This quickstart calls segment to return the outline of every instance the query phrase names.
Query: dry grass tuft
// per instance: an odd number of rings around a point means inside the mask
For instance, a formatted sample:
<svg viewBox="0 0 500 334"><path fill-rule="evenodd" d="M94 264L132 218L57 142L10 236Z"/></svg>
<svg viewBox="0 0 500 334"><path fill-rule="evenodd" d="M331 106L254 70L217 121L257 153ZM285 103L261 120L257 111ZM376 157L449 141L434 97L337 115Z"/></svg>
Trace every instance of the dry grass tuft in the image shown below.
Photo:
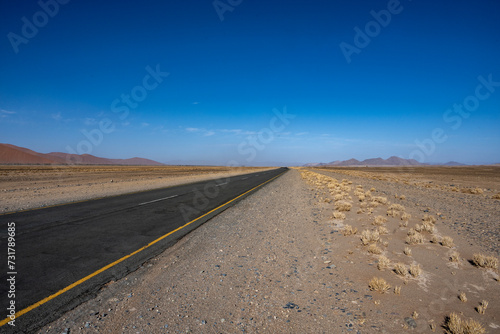
<svg viewBox="0 0 500 334"><path fill-rule="evenodd" d="M498 260L496 257L492 256L488 256L478 253L477 253L473 255L473 262L476 266L484 268L493 269L498 269Z"/></svg>
<svg viewBox="0 0 500 334"><path fill-rule="evenodd" d="M408 271L405 264L401 263L396 263L393 268L393 270L397 275L405 277L407 275Z"/></svg>
<svg viewBox="0 0 500 334"><path fill-rule="evenodd" d="M387 204L387 198L385 197L380 196L376 196L372 198L373 201L381 204Z"/></svg>
<svg viewBox="0 0 500 334"><path fill-rule="evenodd" d="M433 224L437 223L436 222L436 218L435 217L428 214L425 214L423 218L422 217L422 221L427 222Z"/></svg>
<svg viewBox="0 0 500 334"><path fill-rule="evenodd" d="M422 225L422 231L427 232L431 234L433 234L435 232L435 228L434 225L429 222L425 221L424 221Z"/></svg>
<svg viewBox="0 0 500 334"><path fill-rule="evenodd" d="M445 327L447 331L447 333L452 334L484 334L485 330L481 324L475 320L471 319L465 321L460 318L460 316L455 313L451 313L446 319L445 323Z"/></svg>
<svg viewBox="0 0 500 334"><path fill-rule="evenodd" d="M343 230L343 235L346 236L354 235L358 232L357 228L354 228L350 225L345 225L344 229Z"/></svg>
<svg viewBox="0 0 500 334"><path fill-rule="evenodd" d="M380 226L381 225L385 224L387 221L388 220L384 217L380 215L378 217L377 215L372 223L372 225Z"/></svg>
<svg viewBox="0 0 500 334"><path fill-rule="evenodd" d="M454 247L454 243L452 238L447 236L446 236L442 238L441 243L442 246L450 248Z"/></svg>
<svg viewBox="0 0 500 334"><path fill-rule="evenodd" d="M400 198L401 200L405 200L406 198L406 196L405 195L401 195Z"/></svg>
<svg viewBox="0 0 500 334"><path fill-rule="evenodd" d="M403 212L401 216L401 220L402 220L406 222L408 222L411 218L411 214L409 214L405 212Z"/></svg>
<svg viewBox="0 0 500 334"><path fill-rule="evenodd" d="M381 254L382 252L382 250L375 244L370 244L367 250L369 253L374 254Z"/></svg>
<svg viewBox="0 0 500 334"><path fill-rule="evenodd" d="M493 194L492 199L500 199L500 193L498 193L494 195Z"/></svg>
<svg viewBox="0 0 500 334"><path fill-rule="evenodd" d="M461 189L462 194L463 193L474 194L483 194L483 189L477 187L475 188L467 188Z"/></svg>
<svg viewBox="0 0 500 334"><path fill-rule="evenodd" d="M401 291L401 286L395 286L394 291L395 294L400 295Z"/></svg>
<svg viewBox="0 0 500 334"><path fill-rule="evenodd" d="M457 252L455 251L451 253L449 258L450 262L456 262L456 263L460 262L460 254Z"/></svg>
<svg viewBox="0 0 500 334"><path fill-rule="evenodd" d="M430 241L430 242L435 244L439 243L439 237L435 235L433 235Z"/></svg>
<svg viewBox="0 0 500 334"><path fill-rule="evenodd" d="M417 232L410 234L406 237L405 242L410 245L414 245L423 243L424 242L424 238L423 235Z"/></svg>
<svg viewBox="0 0 500 334"><path fill-rule="evenodd" d="M407 227L408 225L408 221L403 221L405 222L400 222L399 226L402 227Z"/></svg>
<svg viewBox="0 0 500 334"><path fill-rule="evenodd" d="M488 306L488 301L484 300L483 300L477 308L476 306L476 311L480 314L485 314L485 312Z"/></svg>
<svg viewBox="0 0 500 334"><path fill-rule="evenodd" d="M376 229L376 230L379 234L380 235L385 235L389 233L387 228L383 226L378 226Z"/></svg>
<svg viewBox="0 0 500 334"><path fill-rule="evenodd" d="M405 210L405 209L402 205L398 204L393 204L391 205L390 205L387 211L387 215L389 216L396 217L400 216Z"/></svg>
<svg viewBox="0 0 500 334"><path fill-rule="evenodd" d="M333 218L336 219L344 220L346 217L344 213L340 212L334 212L333 214Z"/></svg>
<svg viewBox="0 0 500 334"><path fill-rule="evenodd" d="M409 271L410 275L414 277L419 277L422 272L422 270L419 264L411 264L408 271Z"/></svg>
<svg viewBox="0 0 500 334"><path fill-rule="evenodd" d="M371 192L375 192L376 190L376 189L372 187L370 190Z"/></svg>
<svg viewBox="0 0 500 334"><path fill-rule="evenodd" d="M467 298L465 292L461 292L458 297L459 300L465 303L466 301L467 303Z"/></svg>
<svg viewBox="0 0 500 334"><path fill-rule="evenodd" d="M371 243L375 243L379 241L380 240L380 236L378 232L376 231L364 230L361 235L361 240L363 245L367 245Z"/></svg>
<svg viewBox="0 0 500 334"><path fill-rule="evenodd" d="M352 207L352 204L346 201L339 201L335 203L335 208L336 210L341 212L344 211L350 211Z"/></svg>
<svg viewBox="0 0 500 334"><path fill-rule="evenodd" d="M384 293L388 291L390 289L390 285L382 278L374 277L370 280L369 285L369 287L371 291L376 291L380 293Z"/></svg>
<svg viewBox="0 0 500 334"><path fill-rule="evenodd" d="M410 256L411 256L412 252L411 248L407 247L405 247L404 252L405 255Z"/></svg>
<svg viewBox="0 0 500 334"><path fill-rule="evenodd" d="M381 270L388 268L390 264L390 260L386 257L381 255L380 257L379 255L377 267L380 271Z"/></svg>

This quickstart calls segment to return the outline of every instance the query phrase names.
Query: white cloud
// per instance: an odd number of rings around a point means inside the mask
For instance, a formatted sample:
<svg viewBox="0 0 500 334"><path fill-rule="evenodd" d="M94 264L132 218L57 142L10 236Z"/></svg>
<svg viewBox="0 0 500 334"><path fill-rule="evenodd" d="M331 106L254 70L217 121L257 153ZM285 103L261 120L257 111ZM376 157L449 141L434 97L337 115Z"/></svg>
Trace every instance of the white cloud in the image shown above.
<svg viewBox="0 0 500 334"><path fill-rule="evenodd" d="M204 133L204 136L211 136L216 134L216 132L212 131L208 131Z"/></svg>
<svg viewBox="0 0 500 334"><path fill-rule="evenodd" d="M302 136L308 134L308 132L300 132L295 134L298 136Z"/></svg>
<svg viewBox="0 0 500 334"><path fill-rule="evenodd" d="M4 109L0 109L0 114L5 114L9 115L11 114L15 114L18 112L6 110Z"/></svg>
<svg viewBox="0 0 500 334"><path fill-rule="evenodd" d="M192 102L193 105L196 105L200 103L201 102Z"/></svg>
<svg viewBox="0 0 500 334"><path fill-rule="evenodd" d="M146 122L142 122L144 123L141 123L141 127L144 127L142 128L147 127L150 125L150 124Z"/></svg>
<svg viewBox="0 0 500 334"><path fill-rule="evenodd" d="M57 112L59 113L51 114L51 118L57 121L63 120L62 119L62 117L61 112Z"/></svg>

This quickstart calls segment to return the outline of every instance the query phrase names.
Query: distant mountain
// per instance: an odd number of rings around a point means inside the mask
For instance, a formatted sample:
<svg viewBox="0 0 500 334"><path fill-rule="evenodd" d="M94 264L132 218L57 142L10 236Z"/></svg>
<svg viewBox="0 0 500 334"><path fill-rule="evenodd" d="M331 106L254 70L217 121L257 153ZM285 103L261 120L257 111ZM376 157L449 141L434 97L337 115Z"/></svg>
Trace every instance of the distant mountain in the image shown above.
<svg viewBox="0 0 500 334"><path fill-rule="evenodd" d="M449 161L451 162L448 162L442 165L445 166L466 166L466 164L459 163L454 161Z"/></svg>
<svg viewBox="0 0 500 334"><path fill-rule="evenodd" d="M394 156L387 159L377 158L368 159L361 161L355 159L351 159L343 161L336 161L329 163L320 163L314 165L316 166L329 166L333 167L338 166L338 167L359 166L422 166L427 165L419 162L413 159L405 159Z"/></svg>
<svg viewBox="0 0 500 334"><path fill-rule="evenodd" d="M136 157L128 159L109 159L86 154L81 155L58 152L53 152L45 154L36 152L29 149L9 144L0 144L0 164L70 164L93 165L149 165L153 166L164 165L152 160Z"/></svg>

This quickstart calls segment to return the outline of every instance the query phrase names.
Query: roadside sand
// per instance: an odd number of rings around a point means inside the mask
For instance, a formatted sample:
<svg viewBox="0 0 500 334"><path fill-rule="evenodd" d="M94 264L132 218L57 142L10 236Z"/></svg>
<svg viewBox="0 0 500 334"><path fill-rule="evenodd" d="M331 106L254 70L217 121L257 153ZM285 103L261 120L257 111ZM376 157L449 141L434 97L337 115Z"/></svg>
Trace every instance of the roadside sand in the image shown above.
<svg viewBox="0 0 500 334"><path fill-rule="evenodd" d="M393 184L380 182L372 192L368 179L359 179L349 185L349 176L330 173L343 185L344 199L352 205L345 219L332 219L335 204L332 181L313 174L301 176L297 170L292 170L198 228L162 254L125 278L107 285L96 298L88 301L42 329L39 333L204 333L250 332L281 333L323 332L328 333L368 333L443 332L445 317L455 311L465 319L472 318L481 323L489 334L500 330L500 303L494 298L500 294L497 271L478 268L468 262L481 247L466 234L458 235L446 220L436 220L434 234L440 238L450 235L455 245L449 248L436 241L431 244L432 234L425 232L423 244L412 245L404 244L408 231L420 224L425 213L435 216L434 212L405 200L394 200L385 194L394 191ZM388 230L375 244L390 261L389 267L381 270L377 268L381 255L368 253L369 246L363 246L360 239L361 230L379 228L372 223L377 215L385 216L388 221L380 224ZM405 212L413 215L406 226L400 226L401 216L386 216L390 203L376 205L362 204L354 193L358 184L375 197L387 196L388 201L405 204ZM404 277L393 272L393 265L399 262L407 267L418 264L422 271L415 277L407 272ZM391 287L386 293L371 291L368 284L372 277L384 278ZM360 231L356 235L344 236L343 232L347 223ZM484 315L475 309L483 299L490 302ZM454 250L460 252L458 263L448 259ZM461 292L467 293L467 303L457 299ZM404 247L412 248L411 256L403 253ZM394 287L400 287L400 293L396 295ZM413 196L408 188L408 197Z"/></svg>
<svg viewBox="0 0 500 334"><path fill-rule="evenodd" d="M9 166L0 166L0 213L10 212L84 200L172 186L215 178L237 175L265 170L270 168L236 167L209 167L177 166Z"/></svg>

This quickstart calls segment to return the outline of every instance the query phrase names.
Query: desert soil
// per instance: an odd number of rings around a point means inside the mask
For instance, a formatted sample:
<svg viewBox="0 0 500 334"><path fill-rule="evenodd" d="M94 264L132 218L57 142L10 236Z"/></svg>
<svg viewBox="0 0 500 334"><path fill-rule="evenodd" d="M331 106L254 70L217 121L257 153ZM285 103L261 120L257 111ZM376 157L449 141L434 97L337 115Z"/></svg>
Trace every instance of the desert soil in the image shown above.
<svg viewBox="0 0 500 334"><path fill-rule="evenodd" d="M204 167L182 166L47 166L23 166L5 165L0 167L0 213L10 212L66 203L132 192L148 190L211 179L254 172L269 168L235 167Z"/></svg>
<svg viewBox="0 0 500 334"><path fill-rule="evenodd" d="M396 187L394 182L328 171L294 169L209 221L130 275L103 288L97 296L41 329L39 333L233 333L239 332L286 333L369 333L444 332L445 317L454 311L464 320L472 318L483 326L487 334L500 331L500 287L497 270L476 267L471 261L474 253L498 254L498 224L488 229L496 234L496 238L483 243L480 238L482 225L469 223L470 228L460 229L455 226L469 206L463 208L462 199L444 196L442 190L405 184L403 188ZM475 200L490 201L483 209L466 213L472 222L480 222L486 212L498 219L500 201L477 194L461 194L472 207ZM422 228L424 215L433 216L437 221L427 224L433 232L421 231L422 243L413 245L405 243L408 233ZM370 289L369 282L374 277L384 279L390 287L383 293ZM363 245L361 236L363 230L380 231L380 240ZM413 275L407 271L411 264L420 266L421 272ZM344 235L347 224L359 231L355 235ZM403 264L404 270L400 276L394 272L396 262ZM404 209L387 214L392 204L400 204ZM489 302L484 314L480 314L482 300ZM445 247L444 236L453 238L453 243ZM382 266L381 255L387 257L389 264ZM463 291L468 301L460 301L458 297ZM334 212L343 213L345 217L332 218ZM458 252L456 262L449 261L454 252ZM373 225L376 216L382 216L378 225ZM405 247L411 248L411 255L404 254ZM412 217L402 221L403 212ZM382 254L368 253L378 248Z"/></svg>

